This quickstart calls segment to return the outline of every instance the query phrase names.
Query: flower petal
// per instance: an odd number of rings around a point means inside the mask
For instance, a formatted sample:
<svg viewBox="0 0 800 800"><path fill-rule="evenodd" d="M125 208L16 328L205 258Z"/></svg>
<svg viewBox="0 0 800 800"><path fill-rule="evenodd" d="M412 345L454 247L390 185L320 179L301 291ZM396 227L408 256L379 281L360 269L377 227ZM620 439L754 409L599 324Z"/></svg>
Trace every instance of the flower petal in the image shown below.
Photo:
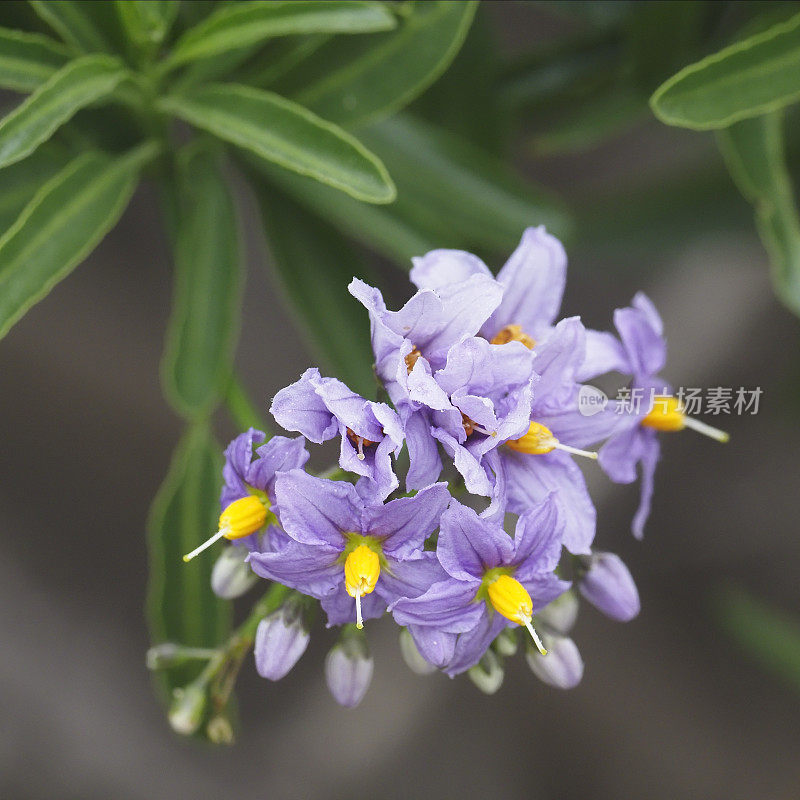
<svg viewBox="0 0 800 800"><path fill-rule="evenodd" d="M646 438L641 458L641 472L640 503L632 522L632 532L637 539L643 539L644 525L649 517L654 485L654 474L660 455L660 446L656 434Z"/></svg>
<svg viewBox="0 0 800 800"><path fill-rule="evenodd" d="M492 611L484 614L475 626L469 631L463 633L457 638L453 657L449 663L445 666L444 671L452 677L465 671L477 663L494 640L506 626L515 624L498 613Z"/></svg>
<svg viewBox="0 0 800 800"><path fill-rule="evenodd" d="M453 658L457 634L444 632L424 626L416 625L409 625L408 630L413 638L417 648L424 659L437 667L442 667Z"/></svg>
<svg viewBox="0 0 800 800"><path fill-rule="evenodd" d="M344 582L343 566L339 561L339 551L330 547L304 545L287 538L277 550L266 552L251 552L249 558L253 571L261 577L278 582L318 599L328 595Z"/></svg>
<svg viewBox="0 0 800 800"><path fill-rule="evenodd" d="M326 627L333 627L356 622L356 611L355 598L349 595L342 582L336 590L321 599L321 605L327 615L327 622ZM384 598L375 592L362 596L361 603L362 618L366 620L380 618L386 611L386 602Z"/></svg>
<svg viewBox="0 0 800 800"><path fill-rule="evenodd" d="M515 530L513 563L520 566L524 564L535 567L537 571L553 571L560 561L563 523L559 516L555 494L551 491L545 498L519 517Z"/></svg>
<svg viewBox="0 0 800 800"><path fill-rule="evenodd" d="M426 593L413 598L402 598L392 603L389 609L400 626L421 625L452 633L458 633L472 629L480 618L485 614L486 604L473 601L481 583L474 581L467 582L447 579L433 585Z"/></svg>
<svg viewBox="0 0 800 800"><path fill-rule="evenodd" d="M480 258L468 252L451 249L435 249L422 256L412 258L413 266L409 274L410 279L418 289L431 289L435 290L447 285L457 283L466 280L476 274L486 275L492 278L492 273Z"/></svg>

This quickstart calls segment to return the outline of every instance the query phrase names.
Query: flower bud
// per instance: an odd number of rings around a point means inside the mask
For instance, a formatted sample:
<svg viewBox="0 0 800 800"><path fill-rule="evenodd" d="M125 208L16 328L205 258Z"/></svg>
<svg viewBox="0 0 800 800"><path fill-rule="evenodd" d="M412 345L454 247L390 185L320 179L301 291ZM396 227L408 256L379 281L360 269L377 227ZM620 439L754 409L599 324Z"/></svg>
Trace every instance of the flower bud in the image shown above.
<svg viewBox="0 0 800 800"><path fill-rule="evenodd" d="M477 688L485 694L491 695L497 692L503 683L504 675L504 669L501 660L493 650L489 649L484 654L478 663L469 669L468 673L469 677Z"/></svg>
<svg viewBox="0 0 800 800"><path fill-rule="evenodd" d="M411 634L407 628L401 628L399 639L401 653L406 664L413 672L419 675L425 675L430 674L436 671L436 666L427 661L420 652Z"/></svg>
<svg viewBox="0 0 800 800"><path fill-rule="evenodd" d="M234 743L234 732L231 724L227 717L221 716L214 716L208 723L206 730L207 735L210 741L214 744L224 744L228 745Z"/></svg>
<svg viewBox="0 0 800 800"><path fill-rule="evenodd" d="M545 683L560 689L569 689L575 687L582 679L584 665L578 649L573 640L568 637L553 633L544 632L542 636L548 655L542 655L533 647L527 648L526 659L528 664L535 675Z"/></svg>
<svg viewBox="0 0 800 800"><path fill-rule="evenodd" d="M498 655L505 657L510 657L516 654L518 647L517 629L511 628L505 628L493 642L493 648Z"/></svg>
<svg viewBox="0 0 800 800"><path fill-rule="evenodd" d="M284 677L294 666L307 648L310 637L308 628L303 619L303 601L296 594L282 606L259 623L256 633L254 648L254 653L257 671L262 677L275 681Z"/></svg>
<svg viewBox="0 0 800 800"><path fill-rule="evenodd" d="M556 632L564 634L568 633L574 625L577 617L579 606L578 599L573 590L569 590L561 595L536 614L537 621Z"/></svg>
<svg viewBox="0 0 800 800"><path fill-rule="evenodd" d="M616 554L598 551L591 556L588 569L580 583L580 591L587 600L610 618L623 622L631 620L640 612L640 601L638 591L629 570Z"/></svg>
<svg viewBox="0 0 800 800"><path fill-rule="evenodd" d="M336 644L327 655L325 662L325 674L328 687L335 700L341 705L350 708L357 706L363 698L371 682L374 664L368 648L366 637L362 631L352 626L347 626Z"/></svg>
<svg viewBox="0 0 800 800"><path fill-rule="evenodd" d="M188 736L194 734L199 728L205 714L207 699L205 689L201 687L190 684L182 689L175 689L173 693L173 700L168 713L168 718L171 726L176 733Z"/></svg>
<svg viewBox="0 0 800 800"><path fill-rule="evenodd" d="M235 599L246 593L257 582L258 578L247 563L248 550L242 546L231 545L225 548L214 564L211 576L211 584L213 592L222 599Z"/></svg>
<svg viewBox="0 0 800 800"><path fill-rule="evenodd" d="M167 669L180 663L184 660L181 656L180 652L181 650L180 646L174 643L167 642L149 648L146 654L146 665L149 670L153 671Z"/></svg>

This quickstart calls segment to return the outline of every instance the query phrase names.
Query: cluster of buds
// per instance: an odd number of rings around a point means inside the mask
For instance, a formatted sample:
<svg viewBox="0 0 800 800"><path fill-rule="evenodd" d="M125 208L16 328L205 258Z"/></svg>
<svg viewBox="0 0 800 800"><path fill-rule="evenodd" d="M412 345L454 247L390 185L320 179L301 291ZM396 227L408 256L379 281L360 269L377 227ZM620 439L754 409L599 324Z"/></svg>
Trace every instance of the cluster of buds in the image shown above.
<svg viewBox="0 0 800 800"><path fill-rule="evenodd" d="M401 628L401 651L410 668L421 674L440 669L451 677L466 672L483 692L497 691L503 678L503 660L517 653L520 634L525 636L525 657L533 673L547 684L566 690L581 681L584 663L570 634L581 596L613 620L630 621L639 611L639 594L628 569L616 555L595 549L596 512L577 458L595 462L614 482L631 483L641 474L641 499L631 529L640 538L649 512L661 434L690 427L724 441L725 434L688 418L659 374L667 357L662 322L652 303L642 294L614 313L615 333L587 330L577 316L558 320L566 276L566 256L560 243L542 228L530 228L496 278L479 258L463 251L437 250L415 260L410 277L418 290L400 310L389 312L379 291L354 278L348 289L369 313L376 374L387 403L361 397L340 381L310 369L274 397L270 410L276 421L297 437L271 437L253 428L234 439L226 450L219 531L185 558L189 560L221 537L233 541L213 568L213 589L224 598L239 596L261 577L293 590L281 606L260 622L254 643L258 673L274 681L284 676L302 655L309 641L309 613L318 603L341 637L324 662L327 683L336 700L347 707L361 702L374 670L363 629L364 621L390 614ZM588 381L611 371L627 376L628 387L648 389L655 399L650 407L622 414L614 403L587 412L579 402ZM339 438L339 481L307 474L308 445Z"/></svg>

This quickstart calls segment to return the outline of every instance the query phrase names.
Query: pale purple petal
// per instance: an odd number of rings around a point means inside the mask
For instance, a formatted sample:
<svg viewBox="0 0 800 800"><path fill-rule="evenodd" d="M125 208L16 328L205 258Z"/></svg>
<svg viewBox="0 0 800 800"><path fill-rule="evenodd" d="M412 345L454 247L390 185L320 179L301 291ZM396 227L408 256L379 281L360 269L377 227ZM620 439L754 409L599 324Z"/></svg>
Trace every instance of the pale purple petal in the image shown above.
<svg viewBox="0 0 800 800"><path fill-rule="evenodd" d="M570 582L561 580L553 573L534 572L530 567L530 561L528 565L524 565L515 571L514 576L521 583L531 596L533 607L533 613L535 614L570 589L572 584Z"/></svg>
<svg viewBox="0 0 800 800"><path fill-rule="evenodd" d="M538 339L557 317L565 288L567 259L563 245L541 227L526 229L519 244L497 276L504 289L503 300L484 328L484 332L490 340L504 326L512 324L520 325L526 333Z"/></svg>
<svg viewBox="0 0 800 800"><path fill-rule="evenodd" d="M610 438L599 451L598 462L600 466L614 483L633 483L636 479L636 465L641 458L645 449L647 440L655 438L655 431L643 429L636 418L625 417L623 422L628 424L628 428L622 430Z"/></svg>
<svg viewBox="0 0 800 800"><path fill-rule="evenodd" d="M564 444L584 449L606 439L615 434L626 424L611 406L589 416L579 413L578 399L576 391L574 403L557 411L547 411L535 413L535 420L549 428L559 441Z"/></svg>
<svg viewBox="0 0 800 800"><path fill-rule="evenodd" d="M481 580L486 570L511 563L514 553L514 542L502 527L479 517L475 511L454 500L447 511L442 515L440 531L437 548L437 554L440 562L449 575L458 580Z"/></svg>
<svg viewBox="0 0 800 800"><path fill-rule="evenodd" d="M576 380L585 381L612 371L625 372L628 365L628 360L620 341L611 333L585 329L585 358L576 375Z"/></svg>
<svg viewBox="0 0 800 800"><path fill-rule="evenodd" d="M374 666L373 660L367 649L366 641L349 636L341 641L331 649L326 658L324 667L327 685L336 702L347 708L355 707L361 702L367 691L371 682Z"/></svg>
<svg viewBox="0 0 800 800"><path fill-rule="evenodd" d="M435 584L425 594L412 598L402 598L394 602L389 609L397 623L402 626L417 625L425 626L451 633L461 633L474 627L485 612L485 602L474 602L476 594L480 586L480 581L476 580L467 582L449 579Z"/></svg>
<svg viewBox="0 0 800 800"><path fill-rule="evenodd" d="M275 486L279 517L286 533L296 541L311 545L326 545L342 550L345 542L343 532L361 532L361 522L363 503L353 485L346 482L336 482L310 476L299 469L278 475Z"/></svg>
<svg viewBox="0 0 800 800"><path fill-rule="evenodd" d="M384 505L367 508L365 513L363 526L365 532L380 539L386 555L401 560L412 556L421 551L425 540L436 528L442 515L451 499L446 483L438 483L419 491L415 496L396 499Z"/></svg>
<svg viewBox="0 0 800 800"><path fill-rule="evenodd" d="M616 554L605 552L596 552L591 557L588 570L581 580L579 587L581 594L598 609L611 618L624 623L633 619L640 612L640 600L637 588L629 570Z"/></svg>
<svg viewBox="0 0 800 800"><path fill-rule="evenodd" d="M387 558L387 567L382 569L375 591L379 593L389 605L393 603L398 599L405 597L416 597L426 592L435 584L448 578L433 552L421 552L416 558L401 561L391 558Z"/></svg>
<svg viewBox="0 0 800 800"><path fill-rule="evenodd" d="M474 255L465 251L449 249L436 249L420 257L412 258L413 266L409 274L410 280L420 289L431 289L435 290L447 285L461 282L477 274L484 275L491 277L491 272L481 259Z"/></svg>
<svg viewBox="0 0 800 800"><path fill-rule="evenodd" d="M578 317L572 317L560 321L548 338L534 349L533 369L540 378L534 385L533 412L535 417L538 410L556 410L570 404L575 399L575 377L584 359L585 349L585 330Z"/></svg>
<svg viewBox="0 0 800 800"><path fill-rule="evenodd" d="M649 516L654 486L654 474L660 455L660 445L655 435L647 438L641 458L641 492L639 506L634 516L632 524L632 532L637 539L642 539L646 522Z"/></svg>
<svg viewBox="0 0 800 800"><path fill-rule="evenodd" d="M339 431L339 425L331 410L317 391L321 380L319 370L311 368L306 370L298 381L280 390L273 399L270 410L275 419L283 428L300 433L311 441L319 444L335 436Z"/></svg>
<svg viewBox="0 0 800 800"><path fill-rule="evenodd" d="M491 496L493 491L493 484L481 462L471 451L459 443L457 439L441 428L433 428L433 435L444 447L447 452L453 459L455 467L464 478L466 488L469 493L484 496Z"/></svg>
<svg viewBox="0 0 800 800"><path fill-rule="evenodd" d="M453 658L457 634L444 632L424 626L414 625L409 625L408 629L421 656L430 663L440 668L446 665Z"/></svg>
<svg viewBox="0 0 800 800"><path fill-rule="evenodd" d="M249 558L252 570L261 577L281 583L313 597L321 598L333 591L343 582L343 566L339 562L340 550L325 546L312 546L299 543L287 538L283 545L275 551L261 552L251 552Z"/></svg>
<svg viewBox="0 0 800 800"><path fill-rule="evenodd" d="M309 632L305 628L300 619L287 619L285 614L279 611L261 620L257 628L254 645L254 653L256 668L260 676L275 681L280 680L292 669L307 648L310 638Z"/></svg>
<svg viewBox="0 0 800 800"><path fill-rule="evenodd" d="M541 571L549 572L555 569L560 560L563 523L559 515L554 493L549 493L541 502L536 504L519 517L515 530L513 564L520 565L524 563Z"/></svg>
<svg viewBox="0 0 800 800"><path fill-rule="evenodd" d="M552 491L557 491L554 499L558 507L559 515L563 522L563 544L573 554L588 554L595 534L596 513L581 470L567 453L556 451L541 455L527 455L504 448L503 459L507 487L508 509L514 513L522 514Z"/></svg>
<svg viewBox="0 0 800 800"><path fill-rule="evenodd" d="M406 489L415 490L431 484L437 480L442 470L442 465L437 442L433 437L428 412L421 410L410 415L405 426L406 441L409 453L410 465L406 478Z"/></svg>
<svg viewBox="0 0 800 800"><path fill-rule="evenodd" d="M342 581L336 590L321 599L321 605L327 615L327 628L356 622L356 611L355 598L348 594ZM386 610L386 600L380 595L374 591L361 597L362 618L366 620L380 618Z"/></svg>
<svg viewBox="0 0 800 800"><path fill-rule="evenodd" d="M616 310L614 314L614 323L619 333L629 362L626 372L635 376L645 378L656 375L666 364L666 343L663 337L663 324L653 305L644 294L640 293L635 296L632 306Z"/></svg>
<svg viewBox="0 0 800 800"><path fill-rule="evenodd" d="M456 642L453 658L445 667L444 671L452 677L465 671L477 663L494 640L506 626L515 624L498 613L491 610L484 614L475 626L470 630L460 635Z"/></svg>
<svg viewBox="0 0 800 800"><path fill-rule="evenodd" d="M584 666L579 650L571 638L548 632L542 632L542 640L548 654L543 656L539 652L532 648L527 651L526 659L533 673L546 684L565 690L573 688L579 684L583 676Z"/></svg>

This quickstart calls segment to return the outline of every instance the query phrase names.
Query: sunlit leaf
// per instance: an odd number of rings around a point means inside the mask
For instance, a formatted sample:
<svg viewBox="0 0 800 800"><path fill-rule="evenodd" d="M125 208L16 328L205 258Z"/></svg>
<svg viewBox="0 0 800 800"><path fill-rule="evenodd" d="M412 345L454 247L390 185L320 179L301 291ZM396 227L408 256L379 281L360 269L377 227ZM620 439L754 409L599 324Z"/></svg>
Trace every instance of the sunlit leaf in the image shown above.
<svg viewBox="0 0 800 800"><path fill-rule="evenodd" d="M93 54L68 63L0 122L0 167L19 161L31 153L41 144L49 139L58 128L66 122L78 111L112 92L128 73L124 66L115 58Z"/></svg>
<svg viewBox="0 0 800 800"><path fill-rule="evenodd" d="M269 92L234 84L216 84L199 90L189 95L165 97L160 103L164 109L226 141L250 151L259 157L332 186L366 202L381 203L391 202L395 196L395 188L383 164L357 140L337 126L322 119L296 103Z"/></svg>
<svg viewBox="0 0 800 800"><path fill-rule="evenodd" d="M132 41L141 45L157 45L163 41L177 13L179 6L178 0L115 0L116 9L127 33Z"/></svg>
<svg viewBox="0 0 800 800"><path fill-rule="evenodd" d="M115 160L96 153L87 153L76 159L43 186L35 195L12 226L0 239L0 338L35 303L40 300L61 280L88 255L117 221L125 208L135 187L140 168L158 152L157 146L148 143Z"/></svg>

